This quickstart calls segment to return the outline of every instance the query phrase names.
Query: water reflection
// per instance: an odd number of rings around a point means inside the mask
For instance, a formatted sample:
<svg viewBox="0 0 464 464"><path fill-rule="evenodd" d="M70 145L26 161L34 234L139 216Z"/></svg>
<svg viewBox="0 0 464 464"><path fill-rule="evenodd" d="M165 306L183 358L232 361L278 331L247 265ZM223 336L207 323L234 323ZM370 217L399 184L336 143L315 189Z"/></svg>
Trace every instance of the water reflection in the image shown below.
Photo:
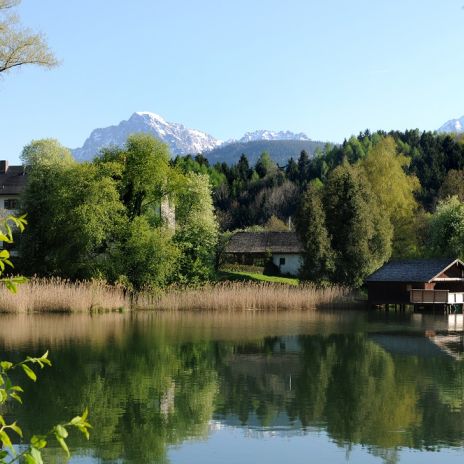
<svg viewBox="0 0 464 464"><path fill-rule="evenodd" d="M416 318L410 315L375 315L357 312L334 313L202 316L152 315L57 316L2 320L0 332L0 346L15 359L32 350L36 354L52 345L53 368L43 372L37 385L29 385L25 397L25 407L14 412L27 432L39 432L88 406L95 429L89 443L78 440L71 443L89 462L93 459L139 463L168 462L169 450L190 440L206 439L219 431L244 430L243 440L269 436L302 437L306 440L320 440L325 433L327 444L334 442L350 456L349 450L361 444L363 457L388 462L399 462L402 448L425 451L462 447L464 437L464 372L462 332L449 330L446 318ZM16 338L4 329L15 325L20 335ZM259 462L257 455L248 462Z"/></svg>

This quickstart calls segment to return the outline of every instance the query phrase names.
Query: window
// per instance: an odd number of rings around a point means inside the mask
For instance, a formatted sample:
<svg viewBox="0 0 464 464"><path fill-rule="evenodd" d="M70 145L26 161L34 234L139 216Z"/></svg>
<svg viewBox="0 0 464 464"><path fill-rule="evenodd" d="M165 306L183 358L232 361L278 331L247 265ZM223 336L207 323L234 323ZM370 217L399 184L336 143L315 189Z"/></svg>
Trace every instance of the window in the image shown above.
<svg viewBox="0 0 464 464"><path fill-rule="evenodd" d="M17 199L5 199L4 202L4 208L8 210L13 210L18 209L19 205L19 203Z"/></svg>
<svg viewBox="0 0 464 464"><path fill-rule="evenodd" d="M279 265L281 266L285 265L285 258L282 258L282 256L279 260Z"/></svg>

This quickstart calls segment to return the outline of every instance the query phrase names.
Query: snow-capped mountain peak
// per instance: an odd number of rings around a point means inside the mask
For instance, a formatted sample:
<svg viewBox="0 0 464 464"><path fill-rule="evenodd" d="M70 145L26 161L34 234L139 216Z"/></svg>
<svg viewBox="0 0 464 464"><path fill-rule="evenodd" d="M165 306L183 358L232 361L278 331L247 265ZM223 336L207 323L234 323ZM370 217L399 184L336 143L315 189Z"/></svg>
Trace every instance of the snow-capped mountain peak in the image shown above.
<svg viewBox="0 0 464 464"><path fill-rule="evenodd" d="M237 141L245 143L251 141L270 140L301 140L310 141L309 137L303 133L294 133L290 131L281 131L259 130L254 131L245 133L243 137Z"/></svg>
<svg viewBox="0 0 464 464"><path fill-rule="evenodd" d="M162 117L154 113L144 111L133 113L129 119L121 122L117 125L104 128L95 129L90 135L81 148L74 149L73 153L76 159L80 161L84 161L93 159L103 147L112 146L122 146L126 141L128 136L134 133L147 133L151 134L168 145L173 155L192 153L192 154L204 152L212 149L220 145L221 141L206 133L198 130L187 128L181 124L168 122Z"/></svg>
<svg viewBox="0 0 464 464"><path fill-rule="evenodd" d="M448 121L437 130L437 132L442 133L460 133L464 132L464 116L460 117L462 118L456 119L452 119Z"/></svg>
<svg viewBox="0 0 464 464"><path fill-rule="evenodd" d="M180 155L206 153L220 146L224 146L234 143L244 143L256 141L311 141L305 133L294 133L290 131L281 131L259 130L247 133L238 140L230 140L224 143L210 135L199 130L186 128L183 124L169 122L156 113L145 111L140 111L132 114L128 120L123 120L117 125L94 129L81 148L72 150L76 160L81 161L92 160L102 148L110 146L124 146L128 136L134 133L148 133L167 144L173 156Z"/></svg>

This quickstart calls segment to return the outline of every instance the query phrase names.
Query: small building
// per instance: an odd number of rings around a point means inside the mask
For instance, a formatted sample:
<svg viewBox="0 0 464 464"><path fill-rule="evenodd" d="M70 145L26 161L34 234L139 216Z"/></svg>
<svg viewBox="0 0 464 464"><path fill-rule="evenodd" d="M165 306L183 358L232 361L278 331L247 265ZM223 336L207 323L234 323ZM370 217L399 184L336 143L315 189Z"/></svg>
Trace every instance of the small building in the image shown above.
<svg viewBox="0 0 464 464"><path fill-rule="evenodd" d="M303 261L303 247L301 242L295 232L239 232L233 235L226 247L225 252L229 259L237 263L251 265L264 265L266 259L272 258L272 262L276 265L281 274L298 275L300 269Z"/></svg>
<svg viewBox="0 0 464 464"><path fill-rule="evenodd" d="M391 261L368 277L365 281L368 293L368 300L371 305L398 304L403 305L407 304L420 305L440 305L444 307L451 305L464 305L464 263L458 259L431 259L429 260L405 260Z"/></svg>
<svg viewBox="0 0 464 464"><path fill-rule="evenodd" d="M19 207L19 198L25 187L26 183L26 172L24 166L9 166L8 160L0 160L0 209L6 210L6 214L14 214Z"/></svg>

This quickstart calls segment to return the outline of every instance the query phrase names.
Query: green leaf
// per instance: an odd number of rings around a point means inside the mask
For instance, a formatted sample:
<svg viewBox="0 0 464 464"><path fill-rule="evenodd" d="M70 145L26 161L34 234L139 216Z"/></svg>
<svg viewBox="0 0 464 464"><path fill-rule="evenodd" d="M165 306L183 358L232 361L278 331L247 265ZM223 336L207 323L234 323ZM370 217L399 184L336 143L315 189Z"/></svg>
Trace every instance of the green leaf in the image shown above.
<svg viewBox="0 0 464 464"><path fill-rule="evenodd" d="M8 456L8 452L4 450L0 450L0 459L2 459Z"/></svg>
<svg viewBox="0 0 464 464"><path fill-rule="evenodd" d="M9 448L13 450L12 442L11 441L8 435L5 431L0 431L0 441L1 441L4 448L8 447Z"/></svg>
<svg viewBox="0 0 464 464"><path fill-rule="evenodd" d="M13 365L13 363L6 361L1 361L0 363L0 367L5 371L9 370Z"/></svg>
<svg viewBox="0 0 464 464"><path fill-rule="evenodd" d="M31 437L31 442L30 442L32 447L39 449L45 448L47 444L46 437L45 435L35 435Z"/></svg>
<svg viewBox="0 0 464 464"><path fill-rule="evenodd" d="M35 382L37 379L37 377L33 370L30 367L25 364L21 364L21 366L23 370L28 377Z"/></svg>
<svg viewBox="0 0 464 464"><path fill-rule="evenodd" d="M27 453L23 455L23 459L25 464L38 464L38 462L33 458L31 454Z"/></svg>
<svg viewBox="0 0 464 464"><path fill-rule="evenodd" d="M21 393L25 391L21 388L23 387L17 386L13 386L9 389L11 390L19 392L21 392Z"/></svg>
<svg viewBox="0 0 464 464"><path fill-rule="evenodd" d="M56 438L58 442L62 448L66 453L68 457L70 457L70 453L67 445L64 439L61 437L57 435L56 434Z"/></svg>
<svg viewBox="0 0 464 464"><path fill-rule="evenodd" d="M67 438L68 436L68 432L65 427L61 425L57 425L56 427L55 425L55 432L57 435L58 436L62 438Z"/></svg>
<svg viewBox="0 0 464 464"><path fill-rule="evenodd" d="M23 437L22 429L18 426L16 422L15 422L9 426L12 430L13 430L21 437Z"/></svg>
<svg viewBox="0 0 464 464"><path fill-rule="evenodd" d="M22 404L22 400L20 396L16 393L14 392L10 394L10 397L14 399L21 404Z"/></svg>

